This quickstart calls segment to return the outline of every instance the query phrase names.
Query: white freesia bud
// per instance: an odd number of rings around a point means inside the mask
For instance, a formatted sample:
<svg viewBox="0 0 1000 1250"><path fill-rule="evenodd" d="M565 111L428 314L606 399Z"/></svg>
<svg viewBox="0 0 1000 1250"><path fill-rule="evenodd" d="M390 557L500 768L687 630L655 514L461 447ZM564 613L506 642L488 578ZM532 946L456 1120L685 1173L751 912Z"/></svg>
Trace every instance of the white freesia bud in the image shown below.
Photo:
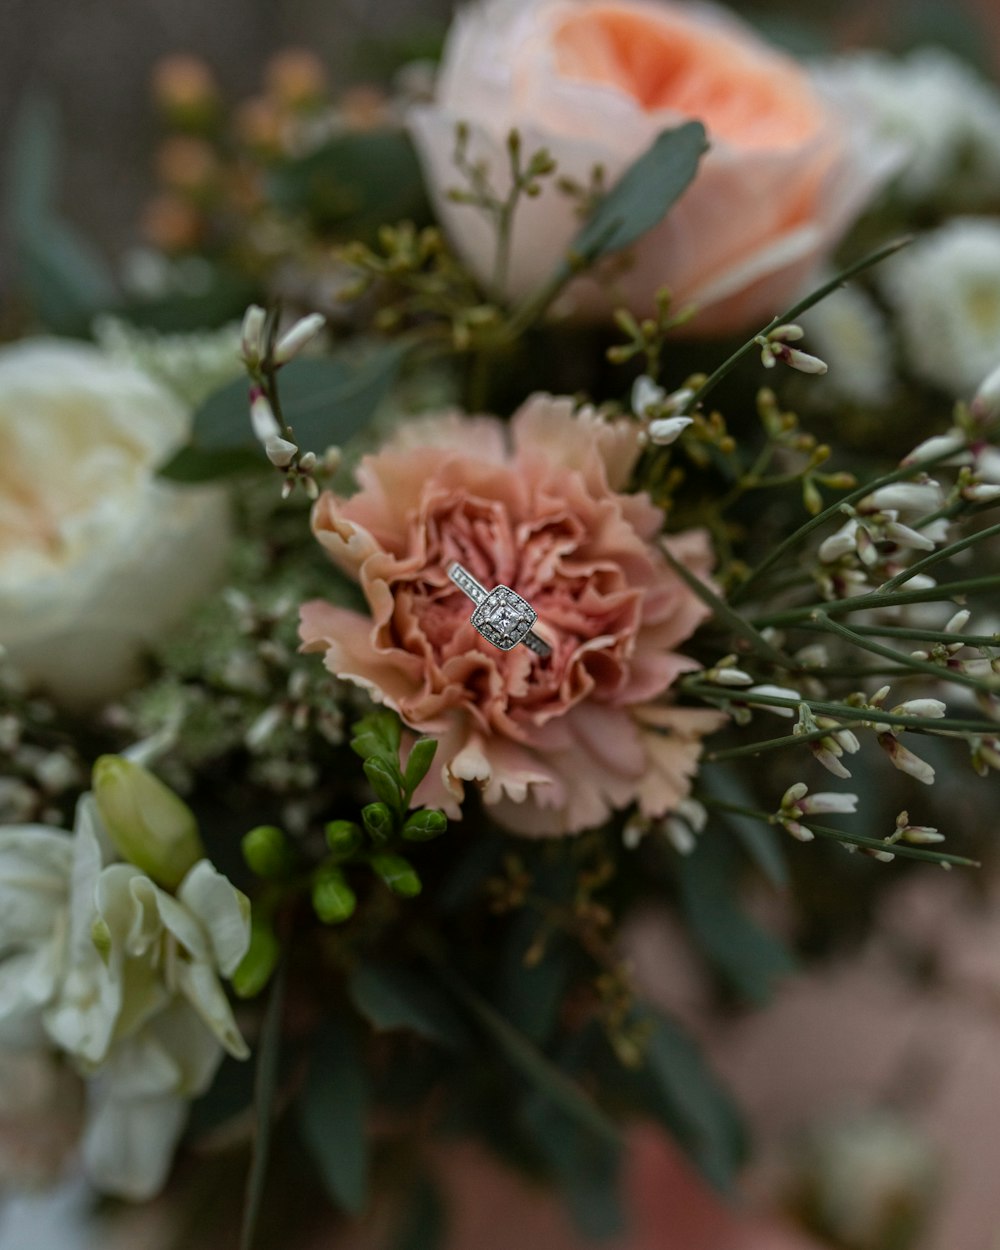
<svg viewBox="0 0 1000 1250"><path fill-rule="evenodd" d="M280 366L288 362L309 342L317 335L326 323L325 317L317 312L300 319L279 339L275 347L274 358L275 364Z"/></svg>
<svg viewBox="0 0 1000 1250"><path fill-rule="evenodd" d="M250 418L254 434L260 443L266 446L269 439L282 437L282 429L266 396L260 388L252 387L250 393Z"/></svg>
<svg viewBox="0 0 1000 1250"><path fill-rule="evenodd" d="M889 520L885 526L885 536L901 548L931 551L935 549L936 544L932 536L926 531L918 531L895 520Z"/></svg>
<svg viewBox="0 0 1000 1250"><path fill-rule="evenodd" d="M315 453L311 451L301 455L299 462L299 467L301 471L308 473L314 472L318 464L318 459Z"/></svg>
<svg viewBox="0 0 1000 1250"><path fill-rule="evenodd" d="M947 707L945 703L939 700L930 698L918 698L905 701L891 709L893 714L932 718L944 717L947 713Z"/></svg>
<svg viewBox="0 0 1000 1250"><path fill-rule="evenodd" d="M255 303L247 307L243 320L241 335L242 354L245 362L252 367L258 365L263 357L265 348L263 335L266 318L266 311Z"/></svg>
<svg viewBox="0 0 1000 1250"><path fill-rule="evenodd" d="M879 744L885 751L896 768L924 784L933 784L935 777L934 769L926 762L902 745L892 732L880 732L877 739Z"/></svg>
<svg viewBox="0 0 1000 1250"><path fill-rule="evenodd" d="M990 503L1000 499L1000 484L976 482L962 488L961 495L966 501L977 503Z"/></svg>
<svg viewBox="0 0 1000 1250"><path fill-rule="evenodd" d="M897 482L879 488L865 498L858 506L860 512L912 511L928 513L940 507L943 502L943 497L940 486L936 481L928 480L924 482Z"/></svg>
<svg viewBox="0 0 1000 1250"><path fill-rule="evenodd" d="M967 609L961 609L950 618L944 628L944 633L961 633L965 628L971 618L971 612Z"/></svg>
<svg viewBox="0 0 1000 1250"><path fill-rule="evenodd" d="M93 784L96 806L110 838L123 858L148 874L152 879L169 888L175 888L204 853L194 814L178 796L146 769L119 756L104 755L94 765Z"/></svg>
<svg viewBox="0 0 1000 1250"><path fill-rule="evenodd" d="M769 341L776 342L787 343L801 341L804 336L804 331L802 327L795 323L787 323L778 326L768 334Z"/></svg>
<svg viewBox="0 0 1000 1250"><path fill-rule="evenodd" d="M792 689L769 684L754 685L745 692L750 706L771 712L776 715L789 718L794 716L794 711L790 708L782 706L757 703L750 696L760 696L800 701L802 697L799 691Z"/></svg>
<svg viewBox="0 0 1000 1250"><path fill-rule="evenodd" d="M663 403L666 397L666 392L645 373L636 378L631 391L631 405L633 413L639 416L647 415L650 409L659 408Z"/></svg>
<svg viewBox="0 0 1000 1250"><path fill-rule="evenodd" d="M981 421L992 421L1000 416L1000 364L981 383L970 405L972 414Z"/></svg>
<svg viewBox="0 0 1000 1250"><path fill-rule="evenodd" d="M845 556L856 551L860 525L857 519L852 517L845 522L835 533L831 535L819 546L818 553L820 560L826 563L833 563Z"/></svg>
<svg viewBox="0 0 1000 1250"><path fill-rule="evenodd" d="M694 851L696 844L695 834L687 822L675 816L668 816L663 823L663 834L680 855L689 855Z"/></svg>
<svg viewBox="0 0 1000 1250"><path fill-rule="evenodd" d="M742 670L732 667L718 666L705 671L703 675L706 681L725 686L736 687L753 686L753 677Z"/></svg>
<svg viewBox="0 0 1000 1250"><path fill-rule="evenodd" d="M947 434L930 437L918 445L901 461L901 465L906 467L915 465L945 455L953 455L957 453L963 448L965 440L961 432L955 430Z"/></svg>
<svg viewBox="0 0 1000 1250"><path fill-rule="evenodd" d="M285 468L291 463L298 451L296 444L278 435L273 435L264 442L265 452L270 462L277 467Z"/></svg>
<svg viewBox="0 0 1000 1250"><path fill-rule="evenodd" d="M657 445L666 446L674 443L687 427L694 423L692 418L681 416L662 418L652 421L648 429L648 434L650 441Z"/></svg>

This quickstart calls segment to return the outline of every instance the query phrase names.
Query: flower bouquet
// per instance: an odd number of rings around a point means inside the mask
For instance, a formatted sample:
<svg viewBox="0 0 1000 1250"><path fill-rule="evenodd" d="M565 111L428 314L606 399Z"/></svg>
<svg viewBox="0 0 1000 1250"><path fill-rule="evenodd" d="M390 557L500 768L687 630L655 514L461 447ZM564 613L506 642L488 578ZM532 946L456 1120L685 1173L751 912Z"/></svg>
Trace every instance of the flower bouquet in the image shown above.
<svg viewBox="0 0 1000 1250"><path fill-rule="evenodd" d="M984 859L1000 759L1000 637L996 629L1000 383L1000 96L955 58L937 51L792 59L723 10L648 0L483 0L455 18L437 67L408 63L388 91L329 92L316 56L289 51L272 62L263 95L230 109L203 63L178 56L160 65L154 86L165 129L143 247L110 275L53 206L51 111L28 101L13 134L12 229L23 287L7 321L24 333L0 351L0 683L0 1086L0 1162L12 1186L76 1171L113 1198L157 1201L173 1245L487 1246L490 1228L469 1229L467 1196L502 1167L514 1212L557 1192L580 1235L630 1247L770 1245L914 1245L911 1207L846 1242L822 1204L801 1202L783 1231L723 1211L749 1150L742 1111L662 994L643 951L643 925L665 925L730 1010L764 1002L780 979L865 919L888 874L971 868Z"/></svg>

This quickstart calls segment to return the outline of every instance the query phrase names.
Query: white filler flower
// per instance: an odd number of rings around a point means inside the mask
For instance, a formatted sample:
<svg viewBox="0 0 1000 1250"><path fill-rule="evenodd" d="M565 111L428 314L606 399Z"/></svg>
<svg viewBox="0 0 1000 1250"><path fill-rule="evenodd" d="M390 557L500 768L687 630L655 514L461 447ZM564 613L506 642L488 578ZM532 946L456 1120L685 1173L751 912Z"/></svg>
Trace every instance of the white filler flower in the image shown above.
<svg viewBox="0 0 1000 1250"><path fill-rule="evenodd" d="M897 315L909 365L917 375L958 397L974 390L1000 357L1000 222L985 218L955 218L940 228L925 235L885 266L884 290Z"/></svg>
<svg viewBox="0 0 1000 1250"><path fill-rule="evenodd" d="M0 1044L16 1048L62 1052L88 1084L82 1158L88 1175L103 1190L135 1200L153 1195L163 1184L192 1099L207 1090L225 1050L239 1059L249 1054L219 979L234 973L249 946L249 901L204 858L197 861L172 895L134 866L116 860L92 795L80 800L75 833L34 825L0 829Z"/></svg>
<svg viewBox="0 0 1000 1250"><path fill-rule="evenodd" d="M177 621L216 581L229 543L225 497L215 488L182 488L155 478L156 469L186 440L190 414L173 394L135 367L114 361L92 346L54 340L28 340L0 351L0 640L16 666L66 704L86 707L118 694L134 680L138 655Z"/></svg>

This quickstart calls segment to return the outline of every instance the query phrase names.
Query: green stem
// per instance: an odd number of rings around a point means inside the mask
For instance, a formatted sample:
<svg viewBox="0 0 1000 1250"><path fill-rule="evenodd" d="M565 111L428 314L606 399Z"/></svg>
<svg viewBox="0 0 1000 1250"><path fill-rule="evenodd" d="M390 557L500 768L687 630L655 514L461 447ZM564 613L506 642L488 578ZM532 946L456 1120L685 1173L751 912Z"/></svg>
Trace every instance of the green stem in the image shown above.
<svg viewBox="0 0 1000 1250"><path fill-rule="evenodd" d="M879 588L879 592L891 592L915 576L973 546L979 542L1000 535L1000 523L977 532L928 554L887 581Z"/></svg>
<svg viewBox="0 0 1000 1250"><path fill-rule="evenodd" d="M850 833L827 826L816 824L803 817L799 822L820 837L882 852L887 851L902 858L911 858L939 864L945 864L963 867L982 867L979 862L963 857L921 849L900 842L891 843ZM780 824L772 814L744 805L699 795L699 801L709 808L755 819L770 825Z"/></svg>
<svg viewBox="0 0 1000 1250"><path fill-rule="evenodd" d="M838 727L822 728L797 734L793 734L736 747L710 752L704 756L704 763L719 763L734 759L758 756L766 752L785 749L819 740L832 735L838 731Z"/></svg>
<svg viewBox="0 0 1000 1250"><path fill-rule="evenodd" d="M712 373L698 389L684 408L684 413L688 414L704 401L705 397L747 356L759 348L756 338L767 335L778 326L792 321L858 274L882 261L908 245L911 239L907 237L895 241L868 255L846 269L806 297L778 316L739 348Z"/></svg>
<svg viewBox="0 0 1000 1250"><path fill-rule="evenodd" d="M907 639L913 641L925 641L947 645L961 642L968 647L1000 647L1000 633L989 635L970 635L902 626L875 626L854 624L850 627L857 634L866 636ZM826 627L812 621L803 621L798 627L804 629L820 630Z"/></svg>
<svg viewBox="0 0 1000 1250"><path fill-rule="evenodd" d="M840 600L832 600L821 605L813 604L752 619L752 625L758 629L769 627L779 628L815 621L818 612L833 617L856 612L950 599L976 591L1000 588L1000 574L992 574L983 577L959 580L924 590L888 593L874 592Z"/></svg>
<svg viewBox="0 0 1000 1250"><path fill-rule="evenodd" d="M1000 677L988 681L911 656L905 656L892 648L884 646L819 613L816 618L817 623L830 632L861 649L903 665L912 670L930 675L937 680L962 685L983 693L993 693L1000 685Z"/></svg>
<svg viewBox="0 0 1000 1250"><path fill-rule="evenodd" d="M681 563L674 558L664 543L660 545L669 566L711 610L715 618L749 643L763 657L780 668L794 668L794 661L772 645L743 617L734 611L703 582Z"/></svg>
<svg viewBox="0 0 1000 1250"><path fill-rule="evenodd" d="M886 724L933 734L968 734L992 736L997 734L998 726L995 721L978 721L953 718L929 718L895 714L877 709L856 707L848 704L799 698L794 699L722 688L692 680L685 680L681 683L685 692L723 708L734 703L744 706L754 706L786 708L796 713L803 703L816 715L869 724Z"/></svg>

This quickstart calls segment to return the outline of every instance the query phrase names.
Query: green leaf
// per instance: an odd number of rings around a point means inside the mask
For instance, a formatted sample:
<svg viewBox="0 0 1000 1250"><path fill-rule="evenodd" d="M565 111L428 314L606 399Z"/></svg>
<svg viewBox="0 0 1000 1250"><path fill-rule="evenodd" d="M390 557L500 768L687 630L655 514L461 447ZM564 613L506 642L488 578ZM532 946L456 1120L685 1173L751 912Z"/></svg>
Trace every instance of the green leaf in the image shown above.
<svg viewBox="0 0 1000 1250"><path fill-rule="evenodd" d="M286 963L280 962L273 980L258 1044L254 1088L255 1123L252 1159L247 1181L240 1238L240 1250L252 1250L265 1185L271 1136L274 1118L281 1044L286 975Z"/></svg>
<svg viewBox="0 0 1000 1250"><path fill-rule="evenodd" d="M421 880L411 864L403 857L397 854L388 852L380 852L372 855L370 859L371 867L389 889L399 896L408 898L415 897L421 893L422 887Z"/></svg>
<svg viewBox="0 0 1000 1250"><path fill-rule="evenodd" d="M362 810L362 820L365 830L375 842L381 844L387 842L392 836L394 829L394 821L390 809L382 802L367 804Z"/></svg>
<svg viewBox="0 0 1000 1250"><path fill-rule="evenodd" d="M412 813L407 819L402 830L402 835L405 840L412 841L429 841L442 835L447 829L447 818L444 812L438 809L425 809Z"/></svg>
<svg viewBox="0 0 1000 1250"><path fill-rule="evenodd" d="M322 922L328 924L337 924L345 922L353 915L357 905L356 896L339 868L327 866L317 872L312 889L312 900L315 913Z"/></svg>
<svg viewBox="0 0 1000 1250"><path fill-rule="evenodd" d="M553 1032L571 971L570 947L562 934L555 932L548 935L543 958L530 966L525 965L525 955L540 933L541 923L537 913L522 908L512 916L505 941L500 972L498 1002L505 1018L537 1045L546 1045Z"/></svg>
<svg viewBox="0 0 1000 1250"><path fill-rule="evenodd" d="M469 1031L454 1009L449 998L436 984L412 969L373 964L363 964L356 969L348 982L348 992L357 1010L379 1031L408 1029L451 1050L464 1049L469 1043Z"/></svg>
<svg viewBox="0 0 1000 1250"><path fill-rule="evenodd" d="M692 121L660 133L649 149L634 162L602 200L571 244L570 255L590 264L606 255L629 246L661 221L694 179L700 159L708 147L704 128L700 122ZM576 266L566 265L567 272L571 272Z"/></svg>
<svg viewBox="0 0 1000 1250"><path fill-rule="evenodd" d="M270 920L256 914L252 918L250 943L246 954L232 977L233 990L238 997L246 999L255 997L263 991L274 972L280 959L281 947Z"/></svg>
<svg viewBox="0 0 1000 1250"><path fill-rule="evenodd" d="M534 1142L563 1189L573 1220L582 1234L590 1240L597 1241L616 1236L624 1230L626 1222L619 1191L619 1184L623 1150L590 1133L581 1133L575 1119L552 1106L551 1101L535 1093L526 1101L521 1115Z"/></svg>
<svg viewBox="0 0 1000 1250"><path fill-rule="evenodd" d="M437 748L437 740L427 737L420 737L414 742L408 757L403 778L407 799L411 796L426 775L433 761Z"/></svg>
<svg viewBox="0 0 1000 1250"><path fill-rule="evenodd" d="M603 1138L611 1145L618 1146L621 1140L616 1125L576 1082L552 1062L469 985L444 965L436 965L435 970L447 986L465 1006L512 1065L548 1099L576 1121L577 1125Z"/></svg>
<svg viewBox="0 0 1000 1250"><path fill-rule="evenodd" d="M399 810L402 799L398 766L391 766L383 757L373 756L364 761L363 767L367 780L378 800L395 810Z"/></svg>
<svg viewBox="0 0 1000 1250"><path fill-rule="evenodd" d="M369 351L358 361L358 349L334 357L295 359L278 373L278 392L284 417L302 450L324 451L327 446L346 442L365 426L393 386L407 348L397 342ZM219 475L249 467L249 452L257 465L265 460L256 448L249 416L248 381L240 377L213 393L193 416L191 444L159 470L163 476L197 481L196 473L211 477L213 464L218 466Z"/></svg>
<svg viewBox="0 0 1000 1250"><path fill-rule="evenodd" d="M636 1017L650 1028L642 1077L648 1082L648 1094L643 1100L646 1109L658 1117L678 1139L705 1176L721 1190L729 1189L745 1153L744 1129L734 1103L705 1063L696 1044L683 1033L675 1023L651 1009L642 1009Z"/></svg>
<svg viewBox="0 0 1000 1250"><path fill-rule="evenodd" d="M350 1214L357 1215L363 1211L367 1199L369 1164L369 1150L367 1138L368 1081L362 1055L352 1033L342 1023L328 1020L317 1038L306 1083L297 1102L298 1120L302 1135L332 1201Z"/></svg>
<svg viewBox="0 0 1000 1250"><path fill-rule="evenodd" d="M12 125L8 164L9 190L6 200L6 217L20 277L39 317L49 329L62 334L87 334L93 315L112 306L117 298L115 284L106 264L89 242L58 215L55 204L60 154L59 115L51 98L33 93L25 98Z"/></svg>
<svg viewBox="0 0 1000 1250"><path fill-rule="evenodd" d="M387 711L379 711L362 718L352 726L351 748L362 758L382 757L396 762L401 742L401 726L398 718L394 713Z"/></svg>
<svg viewBox="0 0 1000 1250"><path fill-rule="evenodd" d="M351 132L335 137L306 156L277 166L268 176L268 200L287 212L306 214L316 230L357 237L372 236L384 222L406 219L420 223L431 220L420 168L409 135L403 130L382 129L360 133Z"/></svg>
<svg viewBox="0 0 1000 1250"><path fill-rule="evenodd" d="M422 1178L412 1190L409 1205L404 1212L399 1229L393 1243L393 1250L442 1250L446 1243L447 1225L447 1210L445 1202L438 1188L426 1178Z"/></svg>
<svg viewBox="0 0 1000 1250"><path fill-rule="evenodd" d="M795 961L786 947L776 938L755 924L740 907L739 895L742 866L732 838L713 836L710 828L700 839L694 851L679 862L678 873L682 908L696 939L722 976L738 994L756 1004L768 1002L777 981L795 971Z"/></svg>
<svg viewBox="0 0 1000 1250"><path fill-rule="evenodd" d="M787 862L782 842L775 828L759 820L733 813L712 812L712 822L724 824L732 833L752 861L774 887L785 889L789 882ZM708 793L727 802L753 808L757 805L747 786L745 778L733 769L720 767L710 769L704 778Z"/></svg>

